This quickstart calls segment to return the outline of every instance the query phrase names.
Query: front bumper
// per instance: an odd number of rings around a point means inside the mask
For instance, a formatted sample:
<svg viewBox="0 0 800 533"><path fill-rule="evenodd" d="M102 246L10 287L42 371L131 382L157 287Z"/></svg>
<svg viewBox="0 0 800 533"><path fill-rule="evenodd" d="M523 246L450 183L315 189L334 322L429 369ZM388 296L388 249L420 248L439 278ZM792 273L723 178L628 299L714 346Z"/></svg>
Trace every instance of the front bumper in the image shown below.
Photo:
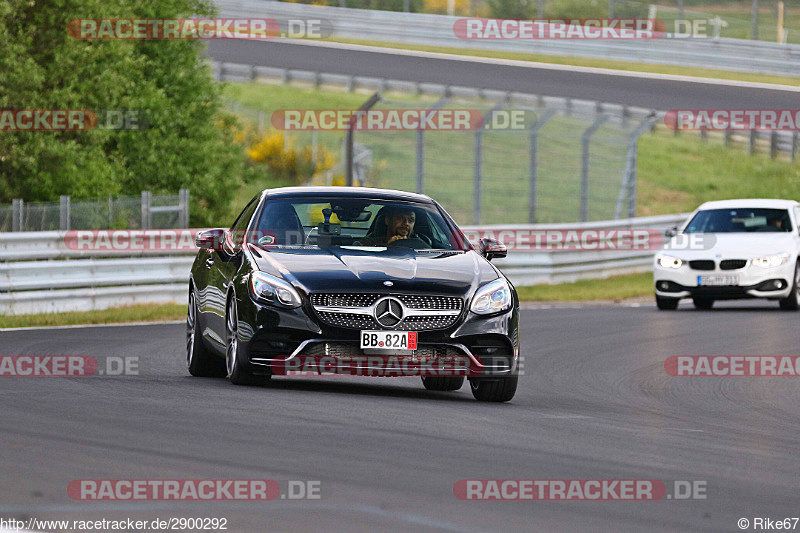
<svg viewBox="0 0 800 533"><path fill-rule="evenodd" d="M671 298L705 297L715 299L731 299L754 298L779 299L787 297L791 293L795 270L795 262L790 260L782 265L770 268L762 268L749 263L744 268L733 270L721 270L717 261L715 270L694 270L685 262L680 268L674 269L661 267L656 261L654 265L654 289L657 296ZM720 286L699 284L699 277L708 275L725 276L738 275L738 284Z"/></svg>
<svg viewBox="0 0 800 533"><path fill-rule="evenodd" d="M318 369L320 373L334 366L349 375L412 375L408 374L382 374L378 354L366 353L360 349L360 329L331 326L319 320L309 306L293 309L281 309L260 304L248 297L239 301L239 364L250 373L258 375L281 374L288 370L313 368L313 361L320 363ZM400 364L404 372L418 367L421 375L428 375L431 368L443 375L464 375L472 379L495 379L517 373L519 366L519 308L515 296L513 305L507 312L487 317L464 310L454 325L448 328L418 332L418 349L412 352L383 352L381 356L392 358L393 364Z"/></svg>

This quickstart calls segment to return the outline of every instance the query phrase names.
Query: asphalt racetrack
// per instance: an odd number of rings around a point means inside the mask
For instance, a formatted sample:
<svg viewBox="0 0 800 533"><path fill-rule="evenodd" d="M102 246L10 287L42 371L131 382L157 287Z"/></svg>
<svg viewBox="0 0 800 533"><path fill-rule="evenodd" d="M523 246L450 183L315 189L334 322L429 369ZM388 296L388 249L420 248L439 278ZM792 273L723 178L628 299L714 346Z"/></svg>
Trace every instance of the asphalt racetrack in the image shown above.
<svg viewBox="0 0 800 533"><path fill-rule="evenodd" d="M96 357L138 357L139 375L72 378L1 377L0 382L1 516L5 518L142 519L203 516L228 518L228 531L442 531L465 532L528 531L567 532L736 531L739 518L786 518L800 515L798 450L800 446L797 378L670 377L662 366L669 355L800 355L798 313L780 312L774 303L727 303L710 312L698 312L685 304L676 312L659 312L649 302L639 307L527 308L522 311L524 371L516 398L509 404L484 404L474 401L466 385L456 393L425 392L418 378L276 378L266 387L236 387L224 379L190 378L184 363L184 325L174 324L0 332L3 355L87 355ZM83 501L70 499L65 488L77 479L257 479L275 479L284 490L290 480L318 480L321 499L254 502ZM705 481L706 499L643 501L462 501L453 496L454 483L463 479L662 479L670 490L675 480Z"/></svg>
<svg viewBox="0 0 800 533"><path fill-rule="evenodd" d="M208 55L216 61L413 81L445 84L575 98L664 110L675 109L794 109L800 97L800 87L789 90L778 86L771 88L767 85L749 86L741 82L702 83L688 79L663 79L657 75L643 75L631 73L604 74L567 66L539 66L519 62L503 63L461 56L441 57L426 57L412 53L408 55L374 47L345 46L334 43L317 42L219 40L208 42Z"/></svg>

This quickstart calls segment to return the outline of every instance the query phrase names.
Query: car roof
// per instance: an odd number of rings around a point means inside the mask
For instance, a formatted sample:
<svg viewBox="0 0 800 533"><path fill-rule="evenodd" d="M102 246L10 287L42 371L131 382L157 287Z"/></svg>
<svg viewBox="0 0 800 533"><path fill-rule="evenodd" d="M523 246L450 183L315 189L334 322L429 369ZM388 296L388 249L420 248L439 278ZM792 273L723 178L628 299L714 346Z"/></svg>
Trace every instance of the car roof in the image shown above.
<svg viewBox="0 0 800 533"><path fill-rule="evenodd" d="M703 203L697 210L737 208L767 208L790 209L799 205L797 201L781 199L735 199L733 200L711 201Z"/></svg>
<svg viewBox="0 0 800 533"><path fill-rule="evenodd" d="M270 198L286 198L323 195L327 196L344 197L363 198L387 200L399 200L414 201L424 203L433 203L432 199L426 195L397 190L362 187L330 186L303 186L299 187L288 187L268 189L262 192Z"/></svg>

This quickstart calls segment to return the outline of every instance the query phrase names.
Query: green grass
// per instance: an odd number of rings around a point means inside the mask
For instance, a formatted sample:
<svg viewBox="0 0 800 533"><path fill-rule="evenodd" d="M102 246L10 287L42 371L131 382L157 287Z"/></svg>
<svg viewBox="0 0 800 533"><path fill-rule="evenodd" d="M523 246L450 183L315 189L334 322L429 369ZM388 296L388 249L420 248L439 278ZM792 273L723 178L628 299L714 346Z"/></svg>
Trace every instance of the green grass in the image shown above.
<svg viewBox="0 0 800 533"><path fill-rule="evenodd" d="M751 156L742 148L727 148L718 140L701 141L696 133L683 134L677 138L667 131L643 136L639 143L638 171L639 181L638 196L639 200L638 213L643 216L691 211L705 201L735 198L800 198L800 164L771 159L765 155Z"/></svg>
<svg viewBox="0 0 800 533"><path fill-rule="evenodd" d="M144 305L132 306L93 311L44 314L20 315L12 316L0 315L0 328L37 327L43 327L73 325L168 321L184 319L186 315L186 305Z"/></svg>
<svg viewBox="0 0 800 533"><path fill-rule="evenodd" d="M573 66L601 68L635 72L642 72L753 82L800 86L800 77L789 77L759 74L674 65L669 65L578 57L524 53L520 52L504 52L474 49L420 45L408 43L393 43L378 41L336 38L331 38L327 41L390 48L394 48L468 56L525 61ZM800 30L793 30L790 35L798 36Z"/></svg>
<svg viewBox="0 0 800 533"><path fill-rule="evenodd" d="M653 296L653 273L645 273L616 276L605 279L589 280L581 280L577 282L523 287L517 287L517 291L521 301L581 301L604 300L617 300L636 297Z"/></svg>

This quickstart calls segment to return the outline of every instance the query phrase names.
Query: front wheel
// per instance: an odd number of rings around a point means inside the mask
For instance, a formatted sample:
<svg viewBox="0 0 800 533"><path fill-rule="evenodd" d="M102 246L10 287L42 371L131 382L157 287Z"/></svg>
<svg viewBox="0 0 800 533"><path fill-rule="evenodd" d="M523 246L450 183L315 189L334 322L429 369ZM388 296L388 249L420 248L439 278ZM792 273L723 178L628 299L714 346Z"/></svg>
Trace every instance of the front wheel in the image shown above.
<svg viewBox="0 0 800 533"><path fill-rule="evenodd" d="M511 400L515 395L518 383L518 374L509 376L493 380L470 380L470 387L474 398L479 401L492 402L506 402Z"/></svg>
<svg viewBox="0 0 800 533"><path fill-rule="evenodd" d="M236 385L258 385L267 381L270 376L255 376L249 373L241 367L238 360L239 352L238 321L238 317L235 297L231 297L226 314L226 360L227 374L231 382Z"/></svg>
<svg viewBox="0 0 800 533"><path fill-rule="evenodd" d="M714 300L709 298L693 298L693 302L696 309L701 310L708 310L712 308L714 304Z"/></svg>
<svg viewBox="0 0 800 533"><path fill-rule="evenodd" d="M779 300L780 310L797 311L800 307L800 261L797 265L795 270L794 281L790 295L786 298Z"/></svg>
<svg viewBox="0 0 800 533"><path fill-rule="evenodd" d="M462 376L426 376L421 379L426 390L437 391L454 391L458 390L462 387L465 378Z"/></svg>
<svg viewBox="0 0 800 533"><path fill-rule="evenodd" d="M677 309L679 303L679 299L675 298L667 298L656 296L656 302L658 310L673 310Z"/></svg>
<svg viewBox="0 0 800 533"><path fill-rule="evenodd" d="M189 301L186 326L186 349L188 370L191 375L199 377L226 377L225 365L221 359L212 353L204 346L198 324L199 313L194 289L192 288L189 295Z"/></svg>

